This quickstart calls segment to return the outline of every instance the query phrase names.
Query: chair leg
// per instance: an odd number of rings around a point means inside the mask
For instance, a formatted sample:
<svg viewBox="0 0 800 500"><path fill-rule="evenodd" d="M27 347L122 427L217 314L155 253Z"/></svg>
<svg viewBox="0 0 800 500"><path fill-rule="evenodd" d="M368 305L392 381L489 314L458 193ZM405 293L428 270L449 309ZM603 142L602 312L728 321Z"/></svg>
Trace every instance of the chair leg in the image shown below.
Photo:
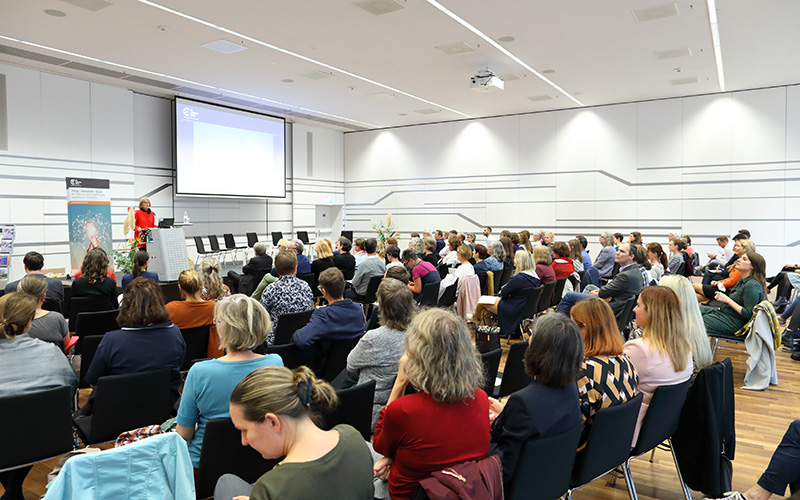
<svg viewBox="0 0 800 500"><path fill-rule="evenodd" d="M718 346L719 339L717 337L713 337L712 354L712 361L715 357Z"/></svg>
<svg viewBox="0 0 800 500"><path fill-rule="evenodd" d="M638 498L632 476L630 465L631 458L629 458L623 466L624 473L630 500L638 500Z"/></svg>
<svg viewBox="0 0 800 500"><path fill-rule="evenodd" d="M657 447L654 447L651 451L651 455L649 461L651 463L653 463L654 455Z"/></svg>
<svg viewBox="0 0 800 500"><path fill-rule="evenodd" d="M675 452L674 448L672 444L671 438L668 439L669 444L679 481L683 490L684 494L686 500L692 500L691 492L685 483L683 479Z"/></svg>

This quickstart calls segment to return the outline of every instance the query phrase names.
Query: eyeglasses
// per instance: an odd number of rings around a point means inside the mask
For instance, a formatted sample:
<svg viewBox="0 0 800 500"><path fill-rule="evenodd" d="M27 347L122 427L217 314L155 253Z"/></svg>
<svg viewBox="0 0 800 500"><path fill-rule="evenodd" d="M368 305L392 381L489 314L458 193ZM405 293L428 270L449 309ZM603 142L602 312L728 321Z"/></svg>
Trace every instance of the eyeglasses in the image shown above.
<svg viewBox="0 0 800 500"><path fill-rule="evenodd" d="M317 285L317 287L318 291L322 292L323 290L323 289L322 285Z"/></svg>

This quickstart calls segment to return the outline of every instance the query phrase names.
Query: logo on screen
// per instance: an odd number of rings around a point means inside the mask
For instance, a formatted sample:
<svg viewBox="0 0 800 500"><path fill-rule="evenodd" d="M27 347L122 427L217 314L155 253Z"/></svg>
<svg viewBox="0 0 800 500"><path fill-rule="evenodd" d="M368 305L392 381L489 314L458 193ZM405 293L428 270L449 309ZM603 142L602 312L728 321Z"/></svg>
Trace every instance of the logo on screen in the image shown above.
<svg viewBox="0 0 800 500"><path fill-rule="evenodd" d="M80 180L76 179L70 179L70 185L73 186L79 186L82 184Z"/></svg>
<svg viewBox="0 0 800 500"><path fill-rule="evenodd" d="M186 107L184 107L182 112L185 117L190 118L197 118L199 114L199 113L190 108Z"/></svg>

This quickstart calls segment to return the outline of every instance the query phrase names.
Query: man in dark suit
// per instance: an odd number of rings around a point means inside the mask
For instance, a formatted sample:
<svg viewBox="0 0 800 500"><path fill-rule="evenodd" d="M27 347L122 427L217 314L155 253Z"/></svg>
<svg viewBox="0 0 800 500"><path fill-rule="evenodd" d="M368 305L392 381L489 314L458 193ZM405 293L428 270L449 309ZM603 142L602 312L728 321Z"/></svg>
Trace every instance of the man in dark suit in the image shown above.
<svg viewBox="0 0 800 500"><path fill-rule="evenodd" d="M587 297L597 296L607 301L616 315L628 299L639 293L644 285L642 281L642 276L634 260L635 255L628 243L622 243L616 253L615 262L620 265L620 271L614 278L601 288L593 290L587 293L569 292L565 294L558 306L557 312L569 315L572 306L579 301Z"/></svg>
<svg viewBox="0 0 800 500"><path fill-rule="evenodd" d="M253 247L255 255L243 268L243 275L232 270L228 272L228 276L231 280L231 292L250 295L264 276L272 267L273 259L268 255L266 255L266 243L262 242L257 242Z"/></svg>
<svg viewBox="0 0 800 500"><path fill-rule="evenodd" d="M346 280L352 279L356 269L356 261L354 256L349 253L352 247L351 241L342 235L335 243L337 254L334 255L333 260L335 267L341 270Z"/></svg>
<svg viewBox="0 0 800 500"><path fill-rule="evenodd" d="M62 281L56 278L52 278L46 277L48 284L48 289L46 293L45 300L52 303L57 304L59 311L64 299L64 291ZM44 262L42 255L35 251L30 251L23 257L23 266L26 274L42 274L42 270ZM5 288L5 294L16 292L20 280L16 280L7 284Z"/></svg>

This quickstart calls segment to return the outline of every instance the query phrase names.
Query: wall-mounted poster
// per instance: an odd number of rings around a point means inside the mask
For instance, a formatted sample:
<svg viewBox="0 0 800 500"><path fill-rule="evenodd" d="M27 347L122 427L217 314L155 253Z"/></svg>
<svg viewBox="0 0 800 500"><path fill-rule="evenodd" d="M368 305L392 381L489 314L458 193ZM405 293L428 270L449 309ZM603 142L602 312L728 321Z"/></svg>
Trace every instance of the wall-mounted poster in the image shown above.
<svg viewBox="0 0 800 500"><path fill-rule="evenodd" d="M7 225L2 227L2 240L13 240L15 236L15 226L11 225Z"/></svg>
<svg viewBox="0 0 800 500"><path fill-rule="evenodd" d="M112 251L112 239L109 180L101 179L66 178L70 248L70 256L72 275L79 270L85 254L90 250L96 248L102 248L108 252Z"/></svg>

